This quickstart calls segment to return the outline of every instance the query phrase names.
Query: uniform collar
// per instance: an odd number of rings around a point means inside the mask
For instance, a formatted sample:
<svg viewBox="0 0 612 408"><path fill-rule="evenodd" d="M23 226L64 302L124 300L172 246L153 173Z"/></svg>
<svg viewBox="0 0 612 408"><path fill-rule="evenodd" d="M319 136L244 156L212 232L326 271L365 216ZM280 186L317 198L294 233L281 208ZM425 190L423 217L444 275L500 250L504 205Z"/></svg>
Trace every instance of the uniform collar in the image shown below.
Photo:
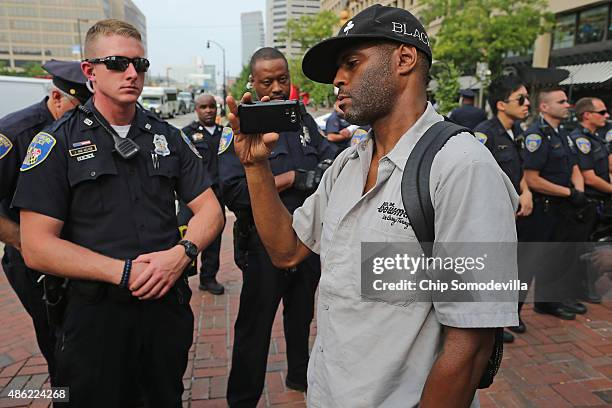
<svg viewBox="0 0 612 408"><path fill-rule="evenodd" d="M150 133L154 133L154 125L153 120L147 112L143 109L138 106L136 108L136 114L132 124L137 126L140 129L146 132Z"/></svg>
<svg viewBox="0 0 612 408"><path fill-rule="evenodd" d="M95 108L93 102L93 98L90 98L83 106L88 113L84 112L80 117L81 119L79 124L79 128L81 131L95 128L100 125L97 119L93 116L93 112L96 112L97 117L109 124L106 120ZM154 133L154 125L153 123L154 119L149 116L149 114L137 105L136 108L136 114L131 124L146 132L150 133Z"/></svg>
<svg viewBox="0 0 612 408"><path fill-rule="evenodd" d="M503 125L497 116L496 115L491 119L491 124L494 126L494 130L500 134L505 134L509 136L507 132L508 131ZM508 129L512 131L512 128Z"/></svg>

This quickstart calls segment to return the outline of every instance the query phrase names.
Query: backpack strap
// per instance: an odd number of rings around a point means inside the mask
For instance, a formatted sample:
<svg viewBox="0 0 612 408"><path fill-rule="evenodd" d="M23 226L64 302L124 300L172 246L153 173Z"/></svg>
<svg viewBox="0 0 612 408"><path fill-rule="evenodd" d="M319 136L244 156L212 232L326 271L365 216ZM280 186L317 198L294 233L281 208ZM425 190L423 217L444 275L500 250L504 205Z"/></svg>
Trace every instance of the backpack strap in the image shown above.
<svg viewBox="0 0 612 408"><path fill-rule="evenodd" d="M419 140L413 149L406 163L402 177L401 190L403 205L416 236L426 256L432 256L433 244L435 237L435 216L430 194L430 173L434 157L451 137L464 132L473 133L470 130L448 121L441 121L432 125Z"/></svg>

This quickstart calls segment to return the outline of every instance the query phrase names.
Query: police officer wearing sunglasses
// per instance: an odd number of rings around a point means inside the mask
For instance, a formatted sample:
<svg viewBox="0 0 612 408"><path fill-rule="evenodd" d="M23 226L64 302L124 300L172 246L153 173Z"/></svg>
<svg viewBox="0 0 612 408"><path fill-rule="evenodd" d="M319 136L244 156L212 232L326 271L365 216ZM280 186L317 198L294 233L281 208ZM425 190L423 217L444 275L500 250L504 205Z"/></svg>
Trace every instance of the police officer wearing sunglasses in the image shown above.
<svg viewBox="0 0 612 408"><path fill-rule="evenodd" d="M585 194L597 207L597 213L602 215L609 203L612 192L612 184L610 180L610 166L608 146L605 138L599 135L598 131L606 126L606 121L610 117L604 102L598 98L586 97L577 101L575 107L576 115L579 121L579 125L570 135L578 150L577 161L585 182ZM580 268L578 277L582 283L578 287L578 297L592 303L600 303L601 299L596 290L595 285L598 275L594 270L587 271L586 268ZM592 217L589 224L585 224L585 236L590 234L594 231L598 221L596 217Z"/></svg>
<svg viewBox="0 0 612 408"><path fill-rule="evenodd" d="M20 169L21 173L13 205L21 210L23 255L29 267L69 279L65 310L58 330L56 384L70 389L70 401L53 405L60 407L181 407L182 382L193 334L193 316L189 303L191 293L182 270L221 232L223 221L220 206L212 191L199 154L188 138L178 130L136 106L148 66L140 34L133 26L119 20L102 20L90 28L85 41L86 60L80 65L95 93L91 100L40 133L33 139ZM183 199L194 213L184 240L179 241L174 195Z"/></svg>

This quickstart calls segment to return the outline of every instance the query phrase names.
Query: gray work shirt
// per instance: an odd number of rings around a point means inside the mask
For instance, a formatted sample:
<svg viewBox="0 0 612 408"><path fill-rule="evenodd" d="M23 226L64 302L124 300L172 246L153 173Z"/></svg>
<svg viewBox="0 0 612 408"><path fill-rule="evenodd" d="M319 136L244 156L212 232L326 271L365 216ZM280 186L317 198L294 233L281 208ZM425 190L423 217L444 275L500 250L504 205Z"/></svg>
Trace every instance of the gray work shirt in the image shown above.
<svg viewBox="0 0 612 408"><path fill-rule="evenodd" d="M313 407L412 407L418 404L427 377L440 349L442 325L461 328L502 327L518 324L516 304L508 302L492 303L463 302L451 303L413 302L403 306L380 302L365 302L361 300L360 262L361 242L416 242L416 237L408 222L390 222L378 209L382 207L403 208L400 189L403 169L409 155L418 140L431 125L443 119L428 102L426 111L379 163L376 185L364 195L363 191L373 154L373 141L369 135L363 142L344 151L326 172L317 190L293 215L293 226L300 240L321 258L322 270L319 288L317 319L317 335L308 367L308 406ZM489 151L470 134L464 133L451 138L434 158L430 178L431 199L434 206L436 242L516 242L515 219L518 198L510 181L496 163ZM479 406L477 397L471 406Z"/></svg>

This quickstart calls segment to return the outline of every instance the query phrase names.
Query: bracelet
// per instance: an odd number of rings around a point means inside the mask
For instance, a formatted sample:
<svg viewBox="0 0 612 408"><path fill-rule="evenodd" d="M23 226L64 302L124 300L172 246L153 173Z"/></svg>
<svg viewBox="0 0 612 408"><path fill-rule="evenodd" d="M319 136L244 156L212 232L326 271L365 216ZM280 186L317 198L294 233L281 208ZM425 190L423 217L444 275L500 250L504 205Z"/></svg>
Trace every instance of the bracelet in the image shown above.
<svg viewBox="0 0 612 408"><path fill-rule="evenodd" d="M123 271L120 283L119 284L120 287L127 288L128 286L130 275L132 264L132 260L128 259L125 262Z"/></svg>

